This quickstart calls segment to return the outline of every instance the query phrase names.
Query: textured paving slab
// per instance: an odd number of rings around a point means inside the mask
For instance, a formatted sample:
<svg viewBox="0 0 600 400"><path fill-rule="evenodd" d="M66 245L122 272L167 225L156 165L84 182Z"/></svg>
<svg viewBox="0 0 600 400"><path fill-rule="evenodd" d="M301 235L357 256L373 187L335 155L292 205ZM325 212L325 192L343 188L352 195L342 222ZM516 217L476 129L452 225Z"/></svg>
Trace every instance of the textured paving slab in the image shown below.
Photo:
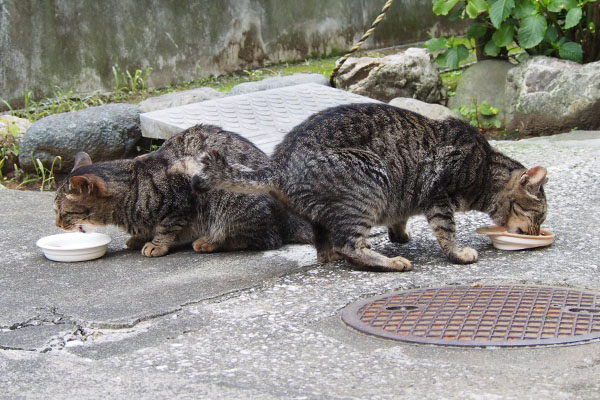
<svg viewBox="0 0 600 400"><path fill-rule="evenodd" d="M166 139L183 130L198 124L212 124L237 133L248 139L267 154L271 154L276 144L294 127L311 115L327 108L339 105L351 103L378 102L377 100L318 84L304 84L227 97L141 114L142 133L145 137Z"/></svg>

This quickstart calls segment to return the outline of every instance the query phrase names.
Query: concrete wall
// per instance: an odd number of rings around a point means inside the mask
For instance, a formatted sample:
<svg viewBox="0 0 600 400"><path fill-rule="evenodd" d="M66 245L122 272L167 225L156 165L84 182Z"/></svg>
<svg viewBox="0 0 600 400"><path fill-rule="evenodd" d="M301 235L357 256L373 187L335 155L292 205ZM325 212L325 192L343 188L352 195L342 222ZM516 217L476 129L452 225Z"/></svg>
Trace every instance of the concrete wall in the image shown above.
<svg viewBox="0 0 600 400"><path fill-rule="evenodd" d="M266 62L297 60L312 55L324 55L347 50L363 33L381 9L386 0L0 0L0 97L16 106L23 98L24 90L28 89L38 98L51 95L56 86L79 93L113 90L114 82L111 67L116 66L122 71L153 67L148 86L158 87L177 82L193 80L204 76L261 66ZM430 0L396 0L385 19L365 47L384 47L428 39L430 33L448 32L447 22L432 15Z"/></svg>

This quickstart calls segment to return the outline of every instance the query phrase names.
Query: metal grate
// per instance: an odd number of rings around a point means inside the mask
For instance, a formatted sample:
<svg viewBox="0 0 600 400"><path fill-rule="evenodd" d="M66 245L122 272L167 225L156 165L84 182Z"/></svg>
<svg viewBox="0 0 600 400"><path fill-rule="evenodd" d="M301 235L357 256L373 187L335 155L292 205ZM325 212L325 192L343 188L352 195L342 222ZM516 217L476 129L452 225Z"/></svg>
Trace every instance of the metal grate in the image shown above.
<svg viewBox="0 0 600 400"><path fill-rule="evenodd" d="M600 295L594 293L565 288L528 286L488 285L484 286L451 286L394 293L357 302L347 307L342 314L342 319L349 325L360 331L391 339L430 344L465 346L527 346L572 343L600 338Z"/></svg>

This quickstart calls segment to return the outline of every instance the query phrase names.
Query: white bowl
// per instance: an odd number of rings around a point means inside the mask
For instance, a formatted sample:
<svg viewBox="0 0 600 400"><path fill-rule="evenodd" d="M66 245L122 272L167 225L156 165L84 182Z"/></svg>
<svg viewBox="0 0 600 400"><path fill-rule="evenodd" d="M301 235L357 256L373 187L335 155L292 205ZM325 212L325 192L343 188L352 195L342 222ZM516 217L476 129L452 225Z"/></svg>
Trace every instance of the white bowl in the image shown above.
<svg viewBox="0 0 600 400"><path fill-rule="evenodd" d="M488 235L492 241L493 246L502 250L519 250L531 248L548 246L552 244L555 236L553 232L542 229L540 231L540 235L530 235L510 233L506 231L505 227L499 226L489 226L485 227L481 227L476 230L476 233Z"/></svg>
<svg viewBox="0 0 600 400"><path fill-rule="evenodd" d="M106 252L111 239L108 235L94 232L90 233L73 232L48 236L42 238L37 241L36 245L42 249L45 256L50 260L62 262L71 262L91 260L102 257Z"/></svg>

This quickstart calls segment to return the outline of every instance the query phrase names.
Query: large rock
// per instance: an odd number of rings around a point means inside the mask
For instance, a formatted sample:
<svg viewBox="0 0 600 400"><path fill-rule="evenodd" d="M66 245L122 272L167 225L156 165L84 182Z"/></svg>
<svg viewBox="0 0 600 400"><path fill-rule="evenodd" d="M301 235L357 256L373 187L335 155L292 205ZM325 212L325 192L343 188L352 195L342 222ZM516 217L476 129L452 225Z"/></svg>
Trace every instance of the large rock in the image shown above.
<svg viewBox="0 0 600 400"><path fill-rule="evenodd" d="M509 72L515 66L506 61L498 60L482 60L464 70L459 80L456 90L456 94L448 99L448 107L451 109L457 109L462 105L471 105L474 99L477 104L486 101L492 106L498 108L497 118L504 121L505 119L505 85L507 76Z"/></svg>
<svg viewBox="0 0 600 400"><path fill-rule="evenodd" d="M45 166L49 167L56 156L62 156L62 167L60 171L68 171L72 168L75 154L80 151L86 151L94 161L117 159L127 157L135 150L135 146L141 136L139 121L140 108L130 104L109 104L78 111L52 115L36 121L26 133L21 141L19 159L21 168L30 171L34 170L32 159L40 159ZM59 170L57 164L54 170Z"/></svg>
<svg viewBox="0 0 600 400"><path fill-rule="evenodd" d="M324 76L320 74L295 74L293 75L267 78L259 81L241 83L235 86L230 90L229 95L236 95L277 88L297 85L311 83L321 84L323 85L330 86L328 79Z"/></svg>
<svg viewBox="0 0 600 400"><path fill-rule="evenodd" d="M400 108L412 111L432 119L441 120L449 118L453 118L462 119L461 115L439 104L434 104L422 102L422 101L410 98L395 98L388 103L391 105Z"/></svg>
<svg viewBox="0 0 600 400"><path fill-rule="evenodd" d="M405 97L414 98L429 103L437 103L443 100L445 92L437 66L426 49L418 48L410 48L400 53L379 58L368 57L350 58L343 64L335 78L336 87L355 93L387 102L397 97Z"/></svg>
<svg viewBox="0 0 600 400"><path fill-rule="evenodd" d="M562 60L540 56L531 58L518 66L508 72L505 96L506 100L507 124L508 130L518 130L521 135L538 136L567 131L575 128L582 129L600 129L600 61L583 65L570 61Z"/></svg>
<svg viewBox="0 0 600 400"><path fill-rule="evenodd" d="M225 96L225 94L208 87L201 87L199 88L176 92L149 98L140 103L140 108L143 112L147 112L175 107L199 102Z"/></svg>

